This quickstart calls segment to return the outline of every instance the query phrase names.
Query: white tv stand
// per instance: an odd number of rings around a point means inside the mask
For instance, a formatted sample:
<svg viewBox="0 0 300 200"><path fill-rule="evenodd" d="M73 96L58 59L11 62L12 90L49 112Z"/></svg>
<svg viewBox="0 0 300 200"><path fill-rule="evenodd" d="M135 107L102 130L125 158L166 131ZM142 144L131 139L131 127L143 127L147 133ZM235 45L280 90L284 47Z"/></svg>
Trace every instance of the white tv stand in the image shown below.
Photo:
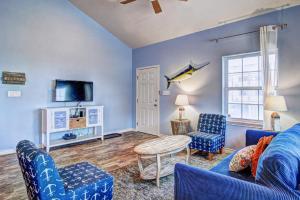
<svg viewBox="0 0 300 200"><path fill-rule="evenodd" d="M67 107L45 108L41 109L42 111L42 144L46 149L49 153L50 148L84 141L101 138L101 140L104 140L103 111L103 106L82 106L78 107ZM79 136L75 139L66 140L61 138L62 139L53 139L52 141L50 136L56 133L69 132L80 129L85 129L88 128L93 128L93 134L87 134L83 136ZM101 129L101 133L96 132L99 127Z"/></svg>

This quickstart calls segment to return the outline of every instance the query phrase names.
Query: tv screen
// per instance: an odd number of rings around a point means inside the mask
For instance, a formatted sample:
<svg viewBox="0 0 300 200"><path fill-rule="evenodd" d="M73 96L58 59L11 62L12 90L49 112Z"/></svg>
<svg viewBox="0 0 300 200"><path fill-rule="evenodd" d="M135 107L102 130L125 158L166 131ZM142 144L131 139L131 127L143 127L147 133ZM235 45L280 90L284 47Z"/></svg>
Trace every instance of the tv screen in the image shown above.
<svg viewBox="0 0 300 200"><path fill-rule="evenodd" d="M58 102L76 102L89 101L93 101L93 82L76 81L64 80L56 80L55 89L55 101Z"/></svg>

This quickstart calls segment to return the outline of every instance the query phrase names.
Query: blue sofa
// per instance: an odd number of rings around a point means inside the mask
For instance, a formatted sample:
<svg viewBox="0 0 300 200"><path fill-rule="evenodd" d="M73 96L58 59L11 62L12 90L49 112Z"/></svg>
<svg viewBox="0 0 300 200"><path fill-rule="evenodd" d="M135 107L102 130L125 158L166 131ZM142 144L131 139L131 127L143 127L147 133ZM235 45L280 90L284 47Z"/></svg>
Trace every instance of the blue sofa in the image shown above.
<svg viewBox="0 0 300 200"><path fill-rule="evenodd" d="M178 200L300 200L300 194L299 188L300 180L300 124L298 124L283 132L278 134L271 132L252 130L246 131L246 145L257 144L260 137L274 135L275 137L261 156L259 160L256 176L256 178L251 177L250 168L240 173L229 172L229 162L236 152L231 154L216 166L209 171L182 164L176 164L175 169L175 199Z"/></svg>
<svg viewBox="0 0 300 200"><path fill-rule="evenodd" d="M27 190L28 199L39 200L75 200L79 199L86 200L111 200L113 196L113 177L109 174L86 162L79 163L62 168L57 169L53 160L50 155L35 146L32 142L26 140L20 141L17 146L17 155L23 176Z"/></svg>

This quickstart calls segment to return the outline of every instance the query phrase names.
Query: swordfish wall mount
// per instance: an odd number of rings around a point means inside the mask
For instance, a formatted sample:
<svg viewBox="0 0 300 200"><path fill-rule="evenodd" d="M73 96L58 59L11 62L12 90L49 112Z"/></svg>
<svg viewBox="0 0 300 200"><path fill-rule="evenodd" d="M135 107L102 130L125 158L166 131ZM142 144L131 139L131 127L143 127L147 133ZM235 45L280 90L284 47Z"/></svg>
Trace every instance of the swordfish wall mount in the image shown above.
<svg viewBox="0 0 300 200"><path fill-rule="evenodd" d="M166 74L165 77L167 80L167 89L169 89L171 83L180 83L180 82L188 79L191 78L194 73L195 72L201 69L210 64L210 62L207 62L202 64L196 65L192 64L192 63L180 70L172 76L170 77L169 78Z"/></svg>

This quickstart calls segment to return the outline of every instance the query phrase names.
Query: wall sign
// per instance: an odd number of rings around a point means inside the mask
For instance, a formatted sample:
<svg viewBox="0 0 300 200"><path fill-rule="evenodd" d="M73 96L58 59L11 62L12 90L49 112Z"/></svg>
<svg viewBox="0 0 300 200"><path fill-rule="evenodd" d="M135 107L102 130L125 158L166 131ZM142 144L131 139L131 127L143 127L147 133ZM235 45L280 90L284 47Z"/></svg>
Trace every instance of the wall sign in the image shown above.
<svg viewBox="0 0 300 200"><path fill-rule="evenodd" d="M2 83L5 84L12 84L25 85L26 80L26 76L25 73L13 72L9 72L5 71L3 72L2 73Z"/></svg>

